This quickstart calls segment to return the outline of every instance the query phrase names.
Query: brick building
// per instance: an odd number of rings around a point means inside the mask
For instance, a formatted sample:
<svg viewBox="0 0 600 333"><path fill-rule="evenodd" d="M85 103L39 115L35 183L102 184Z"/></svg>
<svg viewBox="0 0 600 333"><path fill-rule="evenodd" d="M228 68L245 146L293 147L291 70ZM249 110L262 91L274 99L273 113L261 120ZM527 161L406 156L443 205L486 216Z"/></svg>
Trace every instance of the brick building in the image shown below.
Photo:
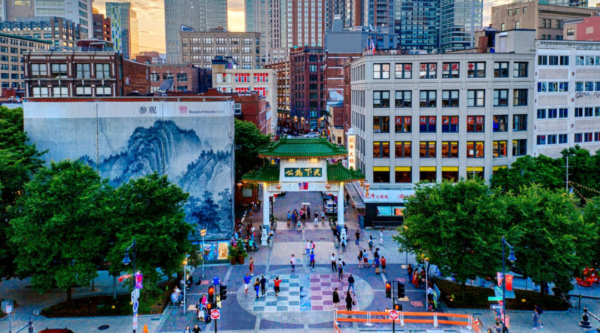
<svg viewBox="0 0 600 333"><path fill-rule="evenodd" d="M564 22L563 34L565 40L590 41L600 41L600 14L599 16L576 18L578 19L566 20Z"/></svg>
<svg viewBox="0 0 600 333"><path fill-rule="evenodd" d="M215 88L211 88L206 92L198 95L201 96L228 96L232 97L235 103L235 117L238 119L251 122L257 126L263 134L271 134L271 124L272 118L268 116L272 111L270 106L265 97L260 95L257 91L253 91L245 93L227 93L219 91Z"/></svg>
<svg viewBox="0 0 600 333"><path fill-rule="evenodd" d="M52 41L39 40L27 37L23 37L0 33L0 88L4 89L13 88L17 89L20 96L24 93L20 90L24 88L24 73L22 63L24 54L33 50L49 50L52 46Z"/></svg>
<svg viewBox="0 0 600 333"><path fill-rule="evenodd" d="M352 126L351 119L351 100L352 96L351 77L351 65L354 58L349 58L344 64L343 69L344 73L343 96L343 120L344 134L347 133ZM347 145L346 140L342 144Z"/></svg>
<svg viewBox="0 0 600 333"><path fill-rule="evenodd" d="M95 39L107 41L112 41L111 23L111 19L109 17L105 17L103 14L99 14L93 13L93 35Z"/></svg>
<svg viewBox="0 0 600 333"><path fill-rule="evenodd" d="M324 127L323 117L326 110L326 102L328 98L326 88L324 68L325 63L324 58L324 51L322 47L302 47L291 50L290 59L290 118L292 122L292 127L300 133L305 133L319 129L321 124Z"/></svg>
<svg viewBox="0 0 600 333"><path fill-rule="evenodd" d="M277 78L277 103L278 107L277 111L278 125L289 128L291 127L290 122L290 65L289 58L286 57L286 59L271 63L266 65L265 68L272 69L274 70Z"/></svg>
<svg viewBox="0 0 600 333"><path fill-rule="evenodd" d="M92 51L63 52L33 51L24 54L25 80L26 97L109 97L135 95L144 95L150 92L150 65L124 60L123 55L110 51L95 51L83 40L79 45L88 45L84 48Z"/></svg>
<svg viewBox="0 0 600 333"><path fill-rule="evenodd" d="M203 76L212 76L212 71L200 68L199 68L191 64L184 65L168 64L152 64L150 67L150 77L151 85L150 92L159 92L159 88L161 87L166 80L171 80L162 87L167 91L160 91L161 92L171 91L198 93L206 92L209 87L204 83L205 79Z"/></svg>

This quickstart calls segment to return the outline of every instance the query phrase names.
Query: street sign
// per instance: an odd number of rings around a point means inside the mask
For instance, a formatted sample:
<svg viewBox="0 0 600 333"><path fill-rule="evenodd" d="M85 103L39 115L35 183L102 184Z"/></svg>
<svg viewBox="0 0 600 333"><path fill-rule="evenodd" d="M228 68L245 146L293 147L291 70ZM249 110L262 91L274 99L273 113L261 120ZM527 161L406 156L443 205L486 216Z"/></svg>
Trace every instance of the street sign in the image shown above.
<svg viewBox="0 0 600 333"><path fill-rule="evenodd" d="M502 297L501 296L499 297L488 297L488 301L502 301Z"/></svg>
<svg viewBox="0 0 600 333"><path fill-rule="evenodd" d="M137 300L133 302L133 313L136 314L138 313L139 304L139 300L138 302Z"/></svg>
<svg viewBox="0 0 600 333"><path fill-rule="evenodd" d="M492 310L502 309L502 306L500 305L491 305L490 308Z"/></svg>
<svg viewBox="0 0 600 333"><path fill-rule="evenodd" d="M397 320L399 315L398 316L398 312L394 310L390 311L389 312L389 316L391 320Z"/></svg>
<svg viewBox="0 0 600 333"><path fill-rule="evenodd" d="M220 318L220 310L216 309L215 309L211 311L211 318L215 320L221 319Z"/></svg>
<svg viewBox="0 0 600 333"><path fill-rule="evenodd" d="M134 289L131 294L131 300L132 302L136 302L139 299L140 295L140 290L138 289Z"/></svg>
<svg viewBox="0 0 600 333"><path fill-rule="evenodd" d="M4 311L8 314L12 313L13 309L14 308L10 305L7 305L5 308L6 311Z"/></svg>
<svg viewBox="0 0 600 333"><path fill-rule="evenodd" d="M207 231L206 229L202 229L200 232L200 235L203 237L206 235Z"/></svg>
<svg viewBox="0 0 600 333"><path fill-rule="evenodd" d="M133 330L137 330L138 326L138 317L137 313L133 315Z"/></svg>

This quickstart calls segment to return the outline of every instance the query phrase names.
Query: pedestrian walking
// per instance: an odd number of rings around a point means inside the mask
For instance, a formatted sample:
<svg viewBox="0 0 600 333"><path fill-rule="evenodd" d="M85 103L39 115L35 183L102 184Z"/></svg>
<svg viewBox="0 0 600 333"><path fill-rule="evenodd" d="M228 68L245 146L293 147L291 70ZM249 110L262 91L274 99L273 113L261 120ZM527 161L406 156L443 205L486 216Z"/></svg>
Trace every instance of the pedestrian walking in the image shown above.
<svg viewBox="0 0 600 333"><path fill-rule="evenodd" d="M349 204L350 198L349 194L347 192L346 197L346 204Z"/></svg>
<svg viewBox="0 0 600 333"><path fill-rule="evenodd" d="M355 243L358 247L360 238L360 234L359 230L356 230L355 235L356 239Z"/></svg>
<svg viewBox="0 0 600 333"><path fill-rule="evenodd" d="M306 213L309 218L311 215L310 205L309 207L308 205Z"/></svg>
<svg viewBox="0 0 600 333"><path fill-rule="evenodd" d="M362 268L363 258L363 253L360 249L359 251L358 258L358 268Z"/></svg>
<svg viewBox="0 0 600 333"><path fill-rule="evenodd" d="M314 252L316 247L315 243L311 240L311 251Z"/></svg>
<svg viewBox="0 0 600 333"><path fill-rule="evenodd" d="M543 311L536 305L534 306L533 323L533 329L543 328L543 324L539 321L540 319L540 317Z"/></svg>
<svg viewBox="0 0 600 333"><path fill-rule="evenodd" d="M343 277L343 270L344 268L342 264L340 263L338 266L338 280L341 281Z"/></svg>
<svg viewBox="0 0 600 333"><path fill-rule="evenodd" d="M314 222L314 226L318 226L319 219L318 218L318 214L315 213Z"/></svg>
<svg viewBox="0 0 600 333"><path fill-rule="evenodd" d="M412 281L413 273L413 268L410 263L409 265L408 263L407 270L408 276Z"/></svg>
<svg viewBox="0 0 600 333"><path fill-rule="evenodd" d="M383 229L381 229L379 235L379 245L382 246L384 245L383 238L384 237L383 233Z"/></svg>
<svg viewBox="0 0 600 333"><path fill-rule="evenodd" d="M244 278L245 295L247 296L249 285L249 284L251 280L251 277L248 272Z"/></svg>
<svg viewBox="0 0 600 333"><path fill-rule="evenodd" d="M292 213L291 218L293 228L294 227L296 226L296 219L297 215L294 213L296 212Z"/></svg>
<svg viewBox="0 0 600 333"><path fill-rule="evenodd" d="M292 254L291 257L290 264L291 262L292 272L296 271L295 270L295 262L296 264L295 259L296 261L294 254Z"/></svg>
<svg viewBox="0 0 600 333"><path fill-rule="evenodd" d="M254 284L254 288L256 293L256 299L260 298L259 297L259 294L260 282L259 278L256 278L256 280Z"/></svg>
<svg viewBox="0 0 600 333"><path fill-rule="evenodd" d="M255 275L253 273L254 269L254 261L253 257L251 257L249 263L249 267L250 275L253 276Z"/></svg>
<svg viewBox="0 0 600 333"><path fill-rule="evenodd" d="M185 331L184 329L183 333L192 333L192 332L189 326L186 326Z"/></svg>
<svg viewBox="0 0 600 333"><path fill-rule="evenodd" d="M364 268L369 268L368 253L366 249L364 249L363 254L363 258Z"/></svg>
<svg viewBox="0 0 600 333"><path fill-rule="evenodd" d="M261 274L260 284L261 288L261 295L264 296L265 296L266 292L266 283L267 281L263 274L262 276Z"/></svg>
<svg viewBox="0 0 600 333"><path fill-rule="evenodd" d="M372 250L374 244L373 239L371 235L369 235L369 250Z"/></svg>
<svg viewBox="0 0 600 333"><path fill-rule="evenodd" d="M355 294L355 291L354 286L355 280L352 274L350 272L348 279L348 292L349 292L351 288L354 294Z"/></svg>
<svg viewBox="0 0 600 333"><path fill-rule="evenodd" d="M278 293L280 292L280 284L282 280L279 279L279 277L276 277L274 280L274 292L276 297L278 297Z"/></svg>
<svg viewBox="0 0 600 333"><path fill-rule="evenodd" d="M352 297L352 296L348 290L346 297L345 302L346 300L346 310L348 311L352 311L352 307L354 304L355 303Z"/></svg>
<svg viewBox="0 0 600 333"><path fill-rule="evenodd" d="M291 217L292 219L292 215L290 211L288 211L287 216L287 223L288 227L290 227L292 222Z"/></svg>
<svg viewBox="0 0 600 333"><path fill-rule="evenodd" d="M323 211L321 211L321 220L323 225L324 225L325 217L325 212Z"/></svg>
<svg viewBox="0 0 600 333"><path fill-rule="evenodd" d="M386 271L386 260L384 256L381 256L380 262L381 264L382 272L385 273Z"/></svg>
<svg viewBox="0 0 600 333"><path fill-rule="evenodd" d="M310 266L314 272L315 269L315 255L313 250L310 255Z"/></svg>
<svg viewBox="0 0 600 333"><path fill-rule="evenodd" d="M193 330L192 328L192 333L200 333L201 331L200 327L196 324L195 323Z"/></svg>
<svg viewBox="0 0 600 333"><path fill-rule="evenodd" d="M338 307L338 303L340 303L340 300L338 292L338 288L335 288L332 294L332 299L334 306L335 309L339 308Z"/></svg>
<svg viewBox="0 0 600 333"><path fill-rule="evenodd" d="M306 242L305 249L305 254L307 255L311 254L310 253L311 248L310 241L307 240Z"/></svg>
<svg viewBox="0 0 600 333"><path fill-rule="evenodd" d="M337 270L336 261L336 257L334 253L333 252L330 258L331 264L331 266L332 272L336 272Z"/></svg>
<svg viewBox="0 0 600 333"><path fill-rule="evenodd" d="M345 253L346 251L346 238L344 238L346 237L342 238L341 243L342 249L342 253Z"/></svg>

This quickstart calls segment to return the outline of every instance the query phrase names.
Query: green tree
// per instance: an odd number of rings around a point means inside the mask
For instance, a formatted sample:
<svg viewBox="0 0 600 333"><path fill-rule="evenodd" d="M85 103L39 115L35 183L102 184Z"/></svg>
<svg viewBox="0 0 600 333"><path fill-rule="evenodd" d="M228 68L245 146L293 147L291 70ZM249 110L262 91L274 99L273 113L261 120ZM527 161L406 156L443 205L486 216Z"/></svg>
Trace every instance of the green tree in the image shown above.
<svg viewBox="0 0 600 333"><path fill-rule="evenodd" d="M262 161L257 154L261 150L269 148L272 143L270 136L262 133L253 123L236 119L235 122L235 143L238 148L235 153L235 176L236 182L240 181L243 175L262 166Z"/></svg>
<svg viewBox="0 0 600 333"><path fill-rule="evenodd" d="M26 185L23 196L18 199L15 206L11 211L14 215L11 223L13 231L10 241L12 246L18 249L15 261L17 268L16 272L20 278L31 276L32 289L43 292L55 287L67 290L67 301L71 301L71 288L78 285L86 285L97 276L97 264L106 254L108 237L107 222L110 215L107 203L111 193L111 189L107 182L102 180L92 168L78 161L65 160L59 163L52 163L48 168L44 168Z"/></svg>
<svg viewBox="0 0 600 333"><path fill-rule="evenodd" d="M27 145L28 138L23 129L23 110L19 108L12 110L0 105L0 279L14 277L16 270L14 259L18 251L8 243L10 228L9 222L11 217L7 209L14 205L15 201L23 192L25 184L30 181L31 177L42 167L43 163L41 159L42 153L38 152L35 145Z"/></svg>
<svg viewBox="0 0 600 333"><path fill-rule="evenodd" d="M491 188L500 188L506 192L511 191L518 194L523 186L528 186L534 183L539 184L544 187L552 189L565 188L565 163L560 159L554 159L544 155L540 155L536 157L527 155L519 158L508 168L497 170L491 180Z"/></svg>
<svg viewBox="0 0 600 333"><path fill-rule="evenodd" d="M600 231L600 198L596 198L588 201L583 210L583 214L584 222L588 225L590 224L595 226L596 229ZM600 237L598 237L595 242L591 239L593 249L596 249L592 252L593 256L590 263L588 267L596 268L600 267L600 251L596 250L600 248Z"/></svg>
<svg viewBox="0 0 600 333"><path fill-rule="evenodd" d="M551 190L538 185L532 185L521 189L520 194L506 197L509 227L507 234L512 237L517 259L516 265L537 284L554 283L557 288L564 292L568 292L573 288L572 282L573 276L581 276L584 268L592 262L593 253L599 238L597 224L586 222L576 206L576 201L563 190Z"/></svg>
<svg viewBox="0 0 600 333"><path fill-rule="evenodd" d="M123 271L132 272L132 265L124 266L122 262L126 248L130 246L135 238L136 244L136 269L144 274L144 290L150 290L150 294L157 292L156 285L161 273L170 277L176 272L182 270L182 265L185 254L191 251L191 245L188 237L193 229L185 220L184 205L189 195L177 186L169 182L166 176L160 176L156 173L137 179L132 179L115 190L112 206L115 235L114 243L108 254L107 261L111 263L110 268L111 275L116 275Z"/></svg>
<svg viewBox="0 0 600 333"><path fill-rule="evenodd" d="M456 280L461 283L463 300L466 280L482 276L494 276L501 265L501 238L503 234L503 218L505 214L505 207L500 195L493 191L480 180L467 180L456 183L446 182L435 184L417 184L415 195L409 198L406 204L404 224L399 229L399 235L393 238L399 243L399 252L407 251L414 253L420 258L428 258L431 263L437 264L443 275L455 274Z"/></svg>
<svg viewBox="0 0 600 333"><path fill-rule="evenodd" d="M600 149L594 156L586 149L581 148L579 145L574 145L576 146L565 149L561 152L563 164L566 166L566 160L568 155L569 169L569 181L572 182L570 187L575 187L580 194L587 198L591 198L599 196L598 191L600 191Z"/></svg>

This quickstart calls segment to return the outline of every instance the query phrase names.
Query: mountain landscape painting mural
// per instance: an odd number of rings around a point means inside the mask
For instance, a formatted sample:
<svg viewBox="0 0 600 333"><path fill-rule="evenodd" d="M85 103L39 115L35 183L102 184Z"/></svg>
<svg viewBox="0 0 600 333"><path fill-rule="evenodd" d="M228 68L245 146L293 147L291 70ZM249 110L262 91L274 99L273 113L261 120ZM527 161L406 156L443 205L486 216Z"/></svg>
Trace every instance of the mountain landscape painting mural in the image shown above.
<svg viewBox="0 0 600 333"><path fill-rule="evenodd" d="M229 239L233 228L233 135L233 109L230 102L185 102L149 101L143 102L46 103L30 102L25 105L25 127L32 141L40 150L49 150L45 157L48 163L52 160L57 161L67 158L81 160L94 168L115 187L133 178L141 177L155 172L168 175L169 180L175 183L191 196L185 206L186 220L197 228L207 229L207 240Z"/></svg>

